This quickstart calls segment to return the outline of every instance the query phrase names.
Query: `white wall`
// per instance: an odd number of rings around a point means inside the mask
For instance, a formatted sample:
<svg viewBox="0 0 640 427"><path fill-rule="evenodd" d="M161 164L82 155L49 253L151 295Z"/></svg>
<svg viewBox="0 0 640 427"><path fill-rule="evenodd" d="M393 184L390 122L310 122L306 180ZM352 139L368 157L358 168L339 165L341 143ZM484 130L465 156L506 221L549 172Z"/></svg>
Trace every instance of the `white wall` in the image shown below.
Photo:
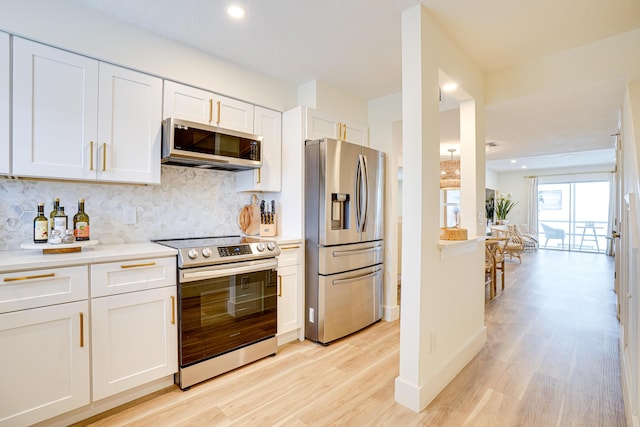
<svg viewBox="0 0 640 427"><path fill-rule="evenodd" d="M402 299L400 345L400 373L395 382L395 397L397 401L415 411L421 411L471 359L486 341L486 330L484 326L484 287L482 283L484 245L472 243L462 252L447 258L439 245L439 157L440 146L438 89L440 69L454 80L477 101L471 112L475 126L465 134L467 140L476 139L475 152L466 152L474 161L466 167L467 180L463 175L462 191L472 194L464 208L470 211L472 225L478 206L484 214L484 90L483 73L436 24L423 6L419 5L402 13L402 65L403 81L402 104L403 147L402 154L404 193L402 211L403 218Z"/></svg>
<svg viewBox="0 0 640 427"><path fill-rule="evenodd" d="M398 263L399 257L398 232L397 223L399 214L398 209L399 190L397 178L398 174L399 156L401 152L401 137L393 127L402 119L402 94L398 93L390 96L380 98L369 102L368 114L370 121L370 147L386 153L385 218L385 285L384 294L385 320L390 321L399 319L399 307L397 301L397 279L399 272Z"/></svg>
<svg viewBox="0 0 640 427"><path fill-rule="evenodd" d="M297 105L297 87L229 63L197 50L95 12L73 0L22 0L18 1L0 0L0 29L21 36L119 65L189 84L280 111L284 111Z"/></svg>

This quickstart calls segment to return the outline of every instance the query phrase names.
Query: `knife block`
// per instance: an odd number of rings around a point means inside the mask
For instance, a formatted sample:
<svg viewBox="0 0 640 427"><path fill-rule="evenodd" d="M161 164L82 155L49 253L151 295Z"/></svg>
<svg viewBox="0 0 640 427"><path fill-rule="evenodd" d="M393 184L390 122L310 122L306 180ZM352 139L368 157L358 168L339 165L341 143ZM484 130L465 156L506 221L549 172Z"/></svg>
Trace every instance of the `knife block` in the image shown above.
<svg viewBox="0 0 640 427"><path fill-rule="evenodd" d="M273 214L273 222L268 224L265 224L261 223L260 226L260 236L263 237L273 237L277 235L277 215Z"/></svg>

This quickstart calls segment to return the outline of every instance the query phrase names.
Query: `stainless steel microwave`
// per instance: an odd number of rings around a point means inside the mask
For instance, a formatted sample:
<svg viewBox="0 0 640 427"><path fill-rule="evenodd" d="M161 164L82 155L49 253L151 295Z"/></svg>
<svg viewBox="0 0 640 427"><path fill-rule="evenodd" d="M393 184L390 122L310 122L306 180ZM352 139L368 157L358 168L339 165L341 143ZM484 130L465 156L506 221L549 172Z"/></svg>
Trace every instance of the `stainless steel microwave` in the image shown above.
<svg viewBox="0 0 640 427"><path fill-rule="evenodd" d="M262 137L245 133L174 118L168 118L163 121L162 154L162 164L237 171L259 168L262 166Z"/></svg>

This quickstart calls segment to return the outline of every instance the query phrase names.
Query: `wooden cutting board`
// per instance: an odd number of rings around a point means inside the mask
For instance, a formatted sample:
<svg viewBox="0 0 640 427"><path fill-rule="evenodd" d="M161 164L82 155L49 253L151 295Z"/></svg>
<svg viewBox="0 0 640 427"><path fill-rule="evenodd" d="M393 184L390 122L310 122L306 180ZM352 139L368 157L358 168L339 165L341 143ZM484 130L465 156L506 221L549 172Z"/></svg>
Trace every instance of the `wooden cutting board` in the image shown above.
<svg viewBox="0 0 640 427"><path fill-rule="evenodd" d="M252 198L250 203L242 207L238 219L238 224L242 232L247 235L255 235L259 234L260 220L259 204L257 195L253 194Z"/></svg>

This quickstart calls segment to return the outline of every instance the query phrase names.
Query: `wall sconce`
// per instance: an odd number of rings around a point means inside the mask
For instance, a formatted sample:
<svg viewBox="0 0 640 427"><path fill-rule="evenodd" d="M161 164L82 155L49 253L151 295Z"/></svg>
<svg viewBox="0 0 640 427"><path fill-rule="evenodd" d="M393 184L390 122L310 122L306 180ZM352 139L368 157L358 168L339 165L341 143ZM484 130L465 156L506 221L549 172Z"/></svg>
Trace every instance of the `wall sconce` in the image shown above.
<svg viewBox="0 0 640 427"><path fill-rule="evenodd" d="M442 161L440 161L440 169L441 173L440 182L440 188L445 189L460 188L460 160L453 160L453 154L457 149L450 149L448 150L451 154L451 159Z"/></svg>

